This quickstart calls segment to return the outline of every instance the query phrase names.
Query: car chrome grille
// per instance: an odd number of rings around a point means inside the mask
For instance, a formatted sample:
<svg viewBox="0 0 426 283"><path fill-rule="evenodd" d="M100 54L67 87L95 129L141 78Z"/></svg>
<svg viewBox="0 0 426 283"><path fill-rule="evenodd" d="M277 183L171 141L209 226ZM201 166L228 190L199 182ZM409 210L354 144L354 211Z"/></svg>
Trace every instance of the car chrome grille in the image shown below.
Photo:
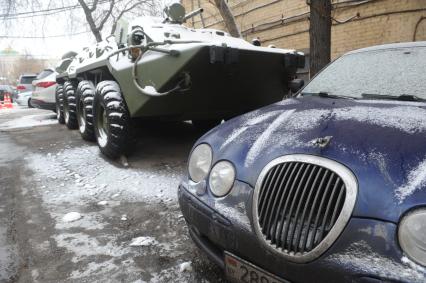
<svg viewBox="0 0 426 283"><path fill-rule="evenodd" d="M297 155L285 157L284 162L276 162L263 171L255 191L256 201L254 208L259 231L264 241L275 250L290 257L305 258L312 259L332 244L328 241L319 247L336 226L338 220L341 214L339 226L335 232L340 234L352 213L356 195L357 182L349 170L333 161L322 158L310 156ZM343 180L337 171L342 172L351 180ZM348 195L347 183L350 183L350 191ZM331 238L337 238L338 235L332 235ZM335 164L338 171L333 170ZM315 255L309 254L316 251Z"/></svg>

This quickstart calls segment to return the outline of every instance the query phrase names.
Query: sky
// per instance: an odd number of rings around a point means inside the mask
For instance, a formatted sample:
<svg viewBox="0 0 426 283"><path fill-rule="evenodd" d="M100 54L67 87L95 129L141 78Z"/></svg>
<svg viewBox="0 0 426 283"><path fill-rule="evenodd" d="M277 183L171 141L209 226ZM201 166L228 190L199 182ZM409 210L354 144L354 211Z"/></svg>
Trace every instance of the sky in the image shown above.
<svg viewBox="0 0 426 283"><path fill-rule="evenodd" d="M46 16L32 17L25 15L21 15L19 19L0 20L0 46L0 50L10 47L22 54L30 54L38 58L55 59L59 58L65 53L71 50L79 50L83 47L95 43L94 37L90 31L81 8L70 11L52 13ZM50 4L49 8L61 7L76 4L78 0L64 0L60 1L44 0L39 0L41 7L37 8L19 7L14 13L21 13L41 9L46 9ZM162 2L162 6L167 3L174 2L174 0L157 0ZM0 0L0 14L2 14L1 9L4 5L4 0ZM110 24L103 29L109 34L110 28ZM7 35L15 38L1 38L1 37ZM23 38L25 37L46 37L44 38ZM67 36L53 37L58 35L65 35ZM77 35L71 35L76 33L82 33Z"/></svg>

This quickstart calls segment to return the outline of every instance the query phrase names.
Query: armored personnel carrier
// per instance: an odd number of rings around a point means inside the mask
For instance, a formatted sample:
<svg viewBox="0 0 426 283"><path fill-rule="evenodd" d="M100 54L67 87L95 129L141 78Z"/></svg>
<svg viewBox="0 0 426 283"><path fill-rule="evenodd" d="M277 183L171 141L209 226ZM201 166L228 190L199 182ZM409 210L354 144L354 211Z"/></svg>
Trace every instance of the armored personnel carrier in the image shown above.
<svg viewBox="0 0 426 283"><path fill-rule="evenodd" d="M242 39L232 37L225 32L211 29L195 29L184 26L186 20L202 12L202 8L186 15L182 4L173 4L165 9L166 19L142 17L130 22L123 21L119 24L116 34L93 46L84 48L80 53L68 52L63 57L57 68L59 74L57 78L56 105L58 120L72 130L78 128L84 140L96 140L102 152L109 157L115 158L121 155L128 145L130 126L133 118L191 121L197 127L213 127L222 121L262 106L281 100L289 91L290 85L295 76L296 70L304 65L304 54L291 50L255 46Z"/></svg>

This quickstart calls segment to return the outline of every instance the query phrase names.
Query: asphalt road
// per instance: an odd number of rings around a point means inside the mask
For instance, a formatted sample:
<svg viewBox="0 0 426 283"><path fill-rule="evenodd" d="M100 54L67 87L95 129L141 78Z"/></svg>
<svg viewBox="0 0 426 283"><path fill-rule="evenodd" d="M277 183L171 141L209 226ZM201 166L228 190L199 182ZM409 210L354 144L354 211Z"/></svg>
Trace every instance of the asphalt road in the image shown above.
<svg viewBox="0 0 426 283"><path fill-rule="evenodd" d="M165 124L153 123L140 129L132 153L127 160L128 166L123 162L111 162L103 157L95 144L83 141L77 131L68 131L65 126L57 124L53 113L40 110L15 108L14 110L0 110L0 282L224 282L222 272L205 257L192 243L177 203L177 186L184 171L189 150L201 133L197 132L188 124Z"/></svg>

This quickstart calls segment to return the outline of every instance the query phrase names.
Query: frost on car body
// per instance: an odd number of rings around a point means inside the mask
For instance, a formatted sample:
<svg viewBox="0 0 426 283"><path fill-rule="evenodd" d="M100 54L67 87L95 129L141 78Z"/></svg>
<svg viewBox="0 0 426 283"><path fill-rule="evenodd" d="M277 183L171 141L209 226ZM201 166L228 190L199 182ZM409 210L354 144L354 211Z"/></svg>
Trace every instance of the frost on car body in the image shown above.
<svg viewBox="0 0 426 283"><path fill-rule="evenodd" d="M179 186L179 202L194 242L233 279L245 280L243 272L240 279L234 266L253 272L255 278L274 278L278 282L391 282L426 282L425 226L426 219L426 94L426 41L373 47L354 51L344 55L319 73L296 97L279 102L232 119L211 130L197 141L190 157L211 165L200 182L196 183L190 173L197 171L189 165L188 175ZM229 183L228 179L210 181L215 164L225 161L235 169L234 181L227 194L217 198L212 192L212 184ZM195 149L201 146L209 149L209 154L202 155Z"/></svg>

